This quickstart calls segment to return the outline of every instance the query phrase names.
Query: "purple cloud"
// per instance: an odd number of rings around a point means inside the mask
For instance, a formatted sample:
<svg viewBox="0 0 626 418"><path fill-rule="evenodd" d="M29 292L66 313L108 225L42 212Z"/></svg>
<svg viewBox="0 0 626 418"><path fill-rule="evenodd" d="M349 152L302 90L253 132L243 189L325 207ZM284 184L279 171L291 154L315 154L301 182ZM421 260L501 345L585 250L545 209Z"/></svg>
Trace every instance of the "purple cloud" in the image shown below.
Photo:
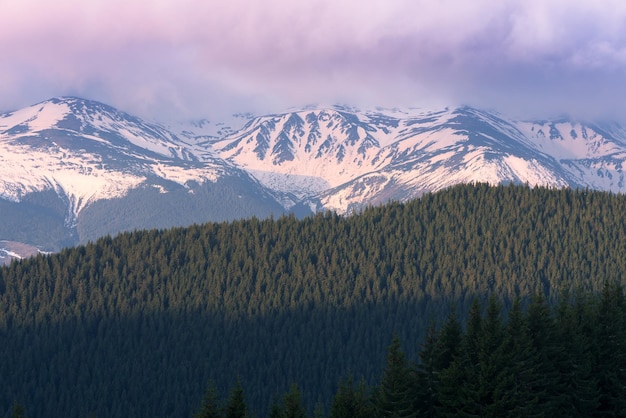
<svg viewBox="0 0 626 418"><path fill-rule="evenodd" d="M148 117L217 115L241 110L268 111L315 102L342 102L355 105L418 106L468 104L523 115L570 112L579 115L620 117L626 91L626 5L619 1L601 0L583 2L520 0L506 2L434 0L392 0L376 2L315 0L298 2L225 0L132 1L112 0L43 2L36 0L8 0L0 4L0 51L4 59L0 69L0 109L12 109L54 96L72 94L97 99Z"/></svg>

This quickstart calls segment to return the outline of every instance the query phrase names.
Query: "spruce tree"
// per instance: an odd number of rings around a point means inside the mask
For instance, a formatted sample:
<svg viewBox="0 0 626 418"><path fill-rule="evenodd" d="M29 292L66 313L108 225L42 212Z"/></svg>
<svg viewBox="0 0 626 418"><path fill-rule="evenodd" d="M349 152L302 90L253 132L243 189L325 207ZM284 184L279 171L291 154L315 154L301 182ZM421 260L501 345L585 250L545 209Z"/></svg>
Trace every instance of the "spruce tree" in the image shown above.
<svg viewBox="0 0 626 418"><path fill-rule="evenodd" d="M419 412L420 416L429 417L435 416L435 409L438 404L438 394L441 369L438 368L438 357L440 353L437 351L438 347L438 336L433 324L431 325L425 340L419 353L419 362L416 367L416 377L414 387L414 409Z"/></svg>
<svg viewBox="0 0 626 418"><path fill-rule="evenodd" d="M355 390L353 379L351 376L340 382L337 392L333 398L329 418L367 418L372 416L374 412L370 403L364 381L361 381Z"/></svg>
<svg viewBox="0 0 626 418"><path fill-rule="evenodd" d="M618 283L611 283L606 281L602 290L598 308L596 328L596 362L594 370L598 378L600 393L599 405L593 416L624 416L626 412L626 334L624 328L625 323L624 319L625 311L623 289Z"/></svg>
<svg viewBox="0 0 626 418"><path fill-rule="evenodd" d="M307 414L305 409L302 403L301 393L296 384L295 383L290 386L289 392L285 395L283 403L282 412L283 418L306 418Z"/></svg>
<svg viewBox="0 0 626 418"><path fill-rule="evenodd" d="M384 417L408 417L414 415L412 394L411 387L411 374L399 338L394 335L392 342L388 348L387 358L376 401L377 416Z"/></svg>
<svg viewBox="0 0 626 418"><path fill-rule="evenodd" d="M593 412L598 407L600 394L598 384L598 380L594 365L594 358L596 350L593 345L593 334L596 326L593 300L579 289L575 293L573 299L569 300L567 294L562 295L556 310L557 314L556 319L557 340L562 344L564 357L557 365L562 383L565 389L566 405L561 411L571 416L591 416Z"/></svg>
<svg viewBox="0 0 626 418"><path fill-rule="evenodd" d="M12 408L11 418L24 418L24 408L21 404L17 403L15 403Z"/></svg>
<svg viewBox="0 0 626 418"><path fill-rule="evenodd" d="M541 406L538 400L541 395L536 392L542 373L540 358L532 346L522 308L520 299L516 298L509 313L504 332L501 350L504 357L504 363L498 377L498 384L495 390L495 397L501 405L502 414L508 416L541 416Z"/></svg>
<svg viewBox="0 0 626 418"><path fill-rule="evenodd" d="M244 396L244 392L239 380L238 380L235 386L231 392L228 402L225 409L225 418L245 418L248 416L247 407Z"/></svg>
<svg viewBox="0 0 626 418"><path fill-rule="evenodd" d="M439 391L439 404L437 410L439 416L455 417L460 416L480 416L482 409L478 388L479 375L480 343L483 325L482 306L478 299L473 299L470 308L466 332L463 334L458 354L447 369L442 370Z"/></svg>
<svg viewBox="0 0 626 418"><path fill-rule="evenodd" d="M209 383L204 396L202 402L200 409L194 414L194 418L219 418L222 416L219 398L216 387L214 381L211 380Z"/></svg>
<svg viewBox="0 0 626 418"><path fill-rule="evenodd" d="M526 313L526 322L529 335L533 348L538 356L539 368L542 372L539 378L535 381L533 390L541 403L543 412L549 415L557 414L568 407L567 402L566 389L560 375L558 364L566 358L567 353L564 352L562 343L557 340L556 326L552 312L543 294L535 293L532 298Z"/></svg>
<svg viewBox="0 0 626 418"><path fill-rule="evenodd" d="M506 363L505 354L503 350L503 339L504 335L501 314L501 306L495 296L491 295L488 300L485 317L483 322L482 331L482 335L479 341L479 362L478 364L479 370L477 382L477 394L476 394L481 411L480 415L486 417L499 417L504 415L506 410L505 403L503 403L500 394L500 389L503 377L506 377Z"/></svg>

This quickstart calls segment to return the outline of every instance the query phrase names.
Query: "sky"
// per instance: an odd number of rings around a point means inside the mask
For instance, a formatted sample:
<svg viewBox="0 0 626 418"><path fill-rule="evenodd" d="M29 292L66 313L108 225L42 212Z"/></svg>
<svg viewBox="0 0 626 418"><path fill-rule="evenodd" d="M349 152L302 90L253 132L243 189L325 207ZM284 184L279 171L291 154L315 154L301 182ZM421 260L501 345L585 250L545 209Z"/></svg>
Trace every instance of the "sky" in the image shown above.
<svg viewBox="0 0 626 418"><path fill-rule="evenodd" d="M204 118L215 119L239 112L270 113L306 105L339 103L364 108L377 106L438 108L467 105L500 112L518 119L567 115L579 118L607 118L626 121L626 2L620 0L182 0L0 0L0 111L10 111L54 97L71 95L96 100L151 120Z"/></svg>

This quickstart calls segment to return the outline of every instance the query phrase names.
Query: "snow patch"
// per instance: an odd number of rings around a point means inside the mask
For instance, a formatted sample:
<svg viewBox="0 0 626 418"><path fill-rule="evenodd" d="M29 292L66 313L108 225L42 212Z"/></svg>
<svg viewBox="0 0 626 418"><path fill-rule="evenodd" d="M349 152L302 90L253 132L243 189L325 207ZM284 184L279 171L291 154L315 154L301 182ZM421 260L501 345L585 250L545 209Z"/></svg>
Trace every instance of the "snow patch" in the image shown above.
<svg viewBox="0 0 626 418"><path fill-rule="evenodd" d="M50 148L44 151L24 146L8 146L0 141L0 197L18 203L27 194L52 188L61 196L66 196L71 205L69 218L75 218L90 202L101 199L107 199L124 196L128 190L136 187L146 179L129 173L105 169L100 156L86 153L78 155L70 154L69 151L58 148Z"/></svg>
<svg viewBox="0 0 626 418"><path fill-rule="evenodd" d="M66 103L53 104L49 102L44 102L39 104L27 107L3 116L0 120L0 129L8 129L20 125L27 126L31 132L38 132L45 129L49 129L65 117L71 110Z"/></svg>
<svg viewBox="0 0 626 418"><path fill-rule="evenodd" d="M191 181L202 183L206 181L215 182L220 176L220 170L208 166L192 169L186 166L168 165L163 163L155 162L151 167L151 169L157 176L174 182L184 186Z"/></svg>
<svg viewBox="0 0 626 418"><path fill-rule="evenodd" d="M328 189L330 186L328 182L322 178L313 176L257 170L252 169L248 171L263 185L270 189L292 194L299 198L303 198L309 195L316 194Z"/></svg>

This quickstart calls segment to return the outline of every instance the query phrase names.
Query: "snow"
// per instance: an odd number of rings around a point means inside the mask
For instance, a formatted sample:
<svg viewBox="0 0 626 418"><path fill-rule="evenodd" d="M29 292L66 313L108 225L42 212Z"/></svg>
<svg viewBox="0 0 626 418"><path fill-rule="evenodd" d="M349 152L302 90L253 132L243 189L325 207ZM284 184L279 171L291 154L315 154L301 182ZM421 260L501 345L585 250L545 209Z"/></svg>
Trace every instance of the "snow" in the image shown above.
<svg viewBox="0 0 626 418"><path fill-rule="evenodd" d="M91 154L84 154L76 155L67 150L60 148L49 148L45 152L28 147L8 146L0 141L0 196L5 199L16 202L21 200L26 194L52 188L60 195L68 198L71 205L70 211L73 218L93 200L106 199L124 196L128 190L136 187L146 179L127 173L104 169L99 156Z"/></svg>
<svg viewBox="0 0 626 418"><path fill-rule="evenodd" d="M562 137L560 138L550 138L550 123L521 123L520 128L525 134L528 139L542 151L559 159L570 159L591 158L600 155L604 155L621 150L618 145L608 140L589 128L586 128L579 124L562 123L558 123L554 125ZM571 136L574 131L575 137Z"/></svg>
<svg viewBox="0 0 626 418"><path fill-rule="evenodd" d="M19 254L15 252L2 248L0 248L0 252L6 254L6 256L11 257L11 258L22 259L22 256Z"/></svg>
<svg viewBox="0 0 626 418"><path fill-rule="evenodd" d="M165 194L169 192L162 186L160 185L154 185L151 187L153 187L158 190L160 194Z"/></svg>
<svg viewBox="0 0 626 418"><path fill-rule="evenodd" d="M295 158L290 161L284 161L279 164L272 164L275 157L271 152L278 139L278 133L282 132L291 114L279 117L273 116L266 119L261 118L245 132L235 134L213 144L214 149L224 158L258 175L258 180L267 185L280 185L282 191L297 193L304 187L313 191L318 190L321 184L328 188L340 185L359 175L371 171L371 166L366 162L373 158L377 151L374 147L363 154L358 151L359 142L354 146L349 146L346 141L347 137L341 125L342 117L334 110L299 111L296 115L304 121L301 135L294 136L294 132L283 131L292 139L292 150ZM256 138L262 126L274 126L267 152L264 159L259 159L253 148L257 145L237 147L226 151L227 144L242 138L241 144L256 144ZM309 113L314 113L320 123L316 131L313 124L306 120ZM362 141L368 133L358 126L357 131ZM336 156L340 151L342 146L345 153L343 160L339 163ZM318 137L317 142L309 144L308 138L312 133ZM323 145L330 138L330 145ZM268 175L268 168L270 166L272 174ZM307 145L312 147L307 150Z"/></svg>
<svg viewBox="0 0 626 418"><path fill-rule="evenodd" d="M205 167L193 169L183 166L170 165L162 163L156 162L151 166L151 170L158 176L184 186L190 181L195 181L201 183L208 181L214 182L218 179L220 172L215 168Z"/></svg>
<svg viewBox="0 0 626 418"><path fill-rule="evenodd" d="M27 125L30 131L37 132L48 128L64 118L70 111L69 107L66 103L56 104L45 102L22 109L0 118L0 129L5 130L20 125Z"/></svg>
<svg viewBox="0 0 626 418"><path fill-rule="evenodd" d="M79 133L84 139L97 142L130 155L121 144L112 144L100 136L100 132L113 132L140 148L170 157L173 153L184 155L185 143L167 142L171 134L154 126L143 125L135 119L126 119L120 115L107 113L89 113L87 105L78 99L48 101L8 114L0 115L0 197L17 203L28 193L51 189L68 202L69 207L66 222L71 225L82 210L94 201L122 197L145 181L147 176L126 170L112 169L98 154L90 153L82 149L66 149L54 141L34 147L18 141L23 136L36 137L38 132L45 129L56 129L60 132L69 131L54 126L74 109L75 116L82 119L83 127L88 122L96 134ZM189 181L215 181L219 175L219 170L208 163L197 168L186 167L176 163L164 163L158 160L143 159L145 167L164 178L184 185ZM16 125L28 125L28 130L20 130L15 135L6 131Z"/></svg>
<svg viewBox="0 0 626 418"><path fill-rule="evenodd" d="M626 192L623 170L626 166L626 137L606 138L589 126L568 121L548 122L522 122L509 120L502 116L467 108L435 110L415 109L377 109L361 111L344 107L323 107L295 110L290 113L253 118L249 115L234 117L239 126L249 122L243 129L234 130L227 124L202 122L177 125L179 132L173 133L158 124L150 124L103 106L72 99L44 102L0 117L0 197L14 201L33 191L52 189L69 202L68 219L70 224L91 202L123 196L146 181L149 173L187 187L193 182L217 181L229 164L244 169L266 187L280 193L287 208L301 200L318 209L332 209L343 213L364 203L383 203L390 199L410 199L428 191L435 191L458 183L483 182L494 184L511 181L550 186L587 185L597 189ZM93 141L138 162L139 169L120 171L108 167L102 156L82 150L64 149L58 139L39 148L17 143L22 135L36 136L39 131L52 128L75 135L71 130L56 127L71 111L89 134L78 132L85 141ZM268 150L261 159L255 149L260 133L267 135ZM281 155L272 152L280 140L287 140L282 149L292 153L293 159L280 159ZM467 133L476 126L485 142L471 140ZM302 127L294 131L287 124L291 117L303 120ZM29 131L21 133L7 130L17 126ZM623 130L615 129L611 135L626 136ZM155 186L161 194L168 192L163 186ZM317 208L315 201L322 201L323 208ZM469 120L472 126L463 126L463 120ZM113 132L116 140L107 140Z"/></svg>
<svg viewBox="0 0 626 418"><path fill-rule="evenodd" d="M287 193L293 193L296 197L301 198L322 192L331 187L327 181L319 177L297 174L283 173L251 169L249 172L264 185L271 189Z"/></svg>
<svg viewBox="0 0 626 418"><path fill-rule="evenodd" d="M558 178L535 160L527 160L513 155L509 155L504 158L504 162L508 165L514 176L526 182L531 186L544 185L549 185L555 187L566 187L567 183L561 179Z"/></svg>
<svg viewBox="0 0 626 418"><path fill-rule="evenodd" d="M291 114L258 118L246 129L213 142L213 152L247 170L263 184L272 189L294 194L298 197L318 196L325 207L343 212L361 201L383 200L396 189L410 197L427 190L434 191L462 182L486 182L492 184L510 181L558 187L588 183L607 190L625 190L621 166L626 160L626 147L599 134L588 127L567 122L552 123L533 123L508 120L502 116L466 108L460 111L447 109L439 111L422 110L410 112L392 111L358 112L354 115L360 124L369 124L372 129L365 130L362 125L358 126L359 139L351 145L336 109L313 109L293 112L304 121L301 135L283 129ZM485 126L482 136L494 145L477 147L467 140L470 127L460 126L457 117L461 114L475 119L477 126ZM290 138L294 159L276 163L271 152L282 132ZM311 113L319 120L319 138L312 150L305 149L308 136L314 131L306 116ZM254 150L260 129L269 134L268 153L261 159ZM362 153L358 150L369 134L377 145ZM321 158L316 158L321 145L328 138L332 139L331 145L323 150ZM344 158L340 161L336 156L339 146L343 146ZM559 131L561 137L550 138L551 128ZM603 161L606 156L618 159L619 164ZM593 159L594 163L578 163L579 159ZM512 155L511 148L520 149L520 155ZM488 129L493 129L502 136L494 137ZM567 162L564 166L555 171L559 161ZM402 170L389 170L395 166L403 166ZM503 143L503 137L509 138L509 144Z"/></svg>

